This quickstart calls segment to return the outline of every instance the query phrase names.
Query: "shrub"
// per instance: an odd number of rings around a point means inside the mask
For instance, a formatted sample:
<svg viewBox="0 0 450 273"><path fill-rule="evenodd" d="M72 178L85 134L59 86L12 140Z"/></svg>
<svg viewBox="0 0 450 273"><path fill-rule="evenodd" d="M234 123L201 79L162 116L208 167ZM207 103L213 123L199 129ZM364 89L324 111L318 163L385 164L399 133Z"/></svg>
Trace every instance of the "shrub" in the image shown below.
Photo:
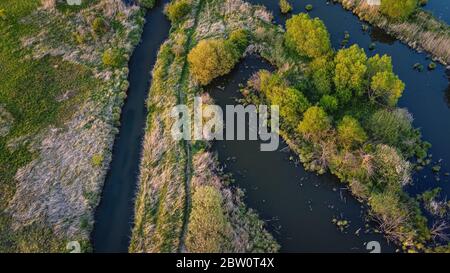
<svg viewBox="0 0 450 273"><path fill-rule="evenodd" d="M285 14L290 12L291 10L292 12L292 7L290 3L289 4L288 0L279 0L279 4L281 12Z"/></svg>
<svg viewBox="0 0 450 273"><path fill-rule="evenodd" d="M165 8L165 12L169 19L172 23L177 23L183 20L185 16L189 14L191 10L191 4L189 0L179 0L177 1L172 1L168 4L167 4Z"/></svg>
<svg viewBox="0 0 450 273"><path fill-rule="evenodd" d="M212 81L216 77L225 75L231 71L241 56L248 44L248 40L247 33L243 30L236 30L231 33L229 40L219 39L201 40L191 51L188 55L188 60L192 74L201 85L206 85Z"/></svg>
<svg viewBox="0 0 450 273"><path fill-rule="evenodd" d="M249 36L247 31L242 29L240 29L232 32L231 33L228 40L226 41L227 45L233 48L236 52L237 58L240 58L241 56L247 48L249 44Z"/></svg>
<svg viewBox="0 0 450 273"><path fill-rule="evenodd" d="M382 0L381 3L381 12L386 15L391 19L396 20L402 20L406 19L414 12L418 5L418 0Z"/></svg>
<svg viewBox="0 0 450 273"><path fill-rule="evenodd" d="M411 167L408 161L404 160L402 156L398 153L396 149L384 144L380 144L376 146L374 155L373 156L374 171L373 182L379 190L384 191L388 188L388 190L393 191L400 191L402 187L410 182L410 178Z"/></svg>
<svg viewBox="0 0 450 273"><path fill-rule="evenodd" d="M326 111L330 113L334 112L338 109L339 103L338 105L338 100L335 96L329 95L324 95L320 100L319 105Z"/></svg>
<svg viewBox="0 0 450 273"><path fill-rule="evenodd" d="M101 154L95 154L94 156L93 154L92 160L91 158L92 164L94 167L98 167L102 166L104 160L104 156Z"/></svg>
<svg viewBox="0 0 450 273"><path fill-rule="evenodd" d="M332 128L330 119L322 108L317 106L313 106L308 109L304 114L304 118L300 123L297 129L305 138L309 139L318 140L325 137L328 131Z"/></svg>
<svg viewBox="0 0 450 273"><path fill-rule="evenodd" d="M367 139L366 133L357 120L350 116L344 116L342 120L338 125L338 137L340 142L344 148L348 150L358 146L364 143Z"/></svg>
<svg viewBox="0 0 450 273"><path fill-rule="evenodd" d="M192 208L189 219L189 225L188 234L186 240L186 246L189 252L198 253L216 253L221 252L228 229L227 223L222 206L222 196L218 190L211 186L201 186L197 188L192 196Z"/></svg>
<svg viewBox="0 0 450 273"><path fill-rule="evenodd" d="M101 35L105 33L106 32L108 28L108 24L107 23L103 17L97 17L93 20L92 24L92 28L95 34L96 33L97 35Z"/></svg>
<svg viewBox="0 0 450 273"><path fill-rule="evenodd" d="M401 146L403 140L407 139L413 129L411 124L412 118L406 110L399 109L392 111L386 109L382 109L374 113L370 118L368 122L368 129L371 134L375 140L380 141L386 144L397 147Z"/></svg>
<svg viewBox="0 0 450 273"><path fill-rule="evenodd" d="M331 53L331 43L329 34L323 22L318 18L311 19L309 15L304 13L294 16L286 22L286 28L285 41L287 46L301 55L313 58L325 55Z"/></svg>
<svg viewBox="0 0 450 273"><path fill-rule="evenodd" d="M104 65L110 67L114 67L116 68L122 66L126 59L121 50L115 49L110 49L112 48L108 49L103 53L102 60Z"/></svg>

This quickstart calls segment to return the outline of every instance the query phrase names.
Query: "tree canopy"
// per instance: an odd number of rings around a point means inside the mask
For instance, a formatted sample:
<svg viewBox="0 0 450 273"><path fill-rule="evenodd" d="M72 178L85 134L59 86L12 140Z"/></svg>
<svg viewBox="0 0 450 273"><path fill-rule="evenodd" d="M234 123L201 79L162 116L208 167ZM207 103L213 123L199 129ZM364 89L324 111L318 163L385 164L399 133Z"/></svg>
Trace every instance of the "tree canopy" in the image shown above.
<svg viewBox="0 0 450 273"><path fill-rule="evenodd" d="M381 56L381 58L379 54L377 54L367 60L367 69L368 79L370 79L374 76L379 72L393 72L392 58L390 56L386 55Z"/></svg>
<svg viewBox="0 0 450 273"><path fill-rule="evenodd" d="M367 69L366 61L367 63L367 57L363 49L356 45L350 46L350 48L339 50L335 58L336 65L334 79L337 94L341 102L348 102L354 96L358 97L364 94L367 83L366 75Z"/></svg>
<svg viewBox="0 0 450 273"><path fill-rule="evenodd" d="M248 44L248 35L246 31L242 30L234 30L228 39L214 39L202 40L192 49L188 55L188 61L190 65L190 70L194 77L200 84L205 85L209 84L214 78L225 75L230 72L244 52Z"/></svg>
<svg viewBox="0 0 450 273"><path fill-rule="evenodd" d="M338 137L345 149L350 149L356 146L364 143L367 139L367 134L356 119L350 116L344 116L342 120L338 125Z"/></svg>
<svg viewBox="0 0 450 273"><path fill-rule="evenodd" d="M328 131L332 128L331 121L324 110L320 107L316 106L311 106L304 114L304 118L300 123L298 127L298 131L303 134L307 138L316 139L320 139L325 136Z"/></svg>
<svg viewBox="0 0 450 273"><path fill-rule="evenodd" d="M181 21L191 10L191 5L189 1L187 0L179 0L177 1L171 1L165 8L165 12L172 23L177 23Z"/></svg>
<svg viewBox="0 0 450 273"><path fill-rule="evenodd" d="M399 77L392 72L379 72L372 78L371 85L371 99L376 100L378 99L390 106L395 106L402 95L405 88L405 84L399 79Z"/></svg>
<svg viewBox="0 0 450 273"><path fill-rule="evenodd" d="M325 56L316 58L312 61L310 65L311 73L311 79L315 89L319 94L317 95L323 95L330 94L333 88L332 83L334 68L334 62Z"/></svg>
<svg viewBox="0 0 450 273"><path fill-rule="evenodd" d="M286 22L286 28L285 41L287 46L301 55L313 58L325 55L331 52L332 50L329 34L323 22L318 18L311 19L308 14L300 13L302 14L295 15Z"/></svg>

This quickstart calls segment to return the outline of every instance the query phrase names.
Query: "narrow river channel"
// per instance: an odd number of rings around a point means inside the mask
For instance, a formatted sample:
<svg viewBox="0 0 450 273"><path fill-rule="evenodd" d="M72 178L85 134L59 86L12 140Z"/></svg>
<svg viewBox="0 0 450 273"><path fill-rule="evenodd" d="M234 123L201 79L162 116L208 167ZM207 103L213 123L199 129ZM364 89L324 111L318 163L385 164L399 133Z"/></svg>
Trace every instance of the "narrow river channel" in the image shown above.
<svg viewBox="0 0 450 273"><path fill-rule="evenodd" d="M121 114L121 127L114 144L112 160L105 183L100 204L96 211L94 228L92 239L95 252L127 252L133 223L134 207L134 197L136 192L143 138L147 115L146 101L151 80L151 73L160 46L168 36L170 24L163 13L163 9L168 0L158 1L155 7L147 12L146 19L141 42L135 49L129 63L129 81L130 85L127 98Z"/></svg>

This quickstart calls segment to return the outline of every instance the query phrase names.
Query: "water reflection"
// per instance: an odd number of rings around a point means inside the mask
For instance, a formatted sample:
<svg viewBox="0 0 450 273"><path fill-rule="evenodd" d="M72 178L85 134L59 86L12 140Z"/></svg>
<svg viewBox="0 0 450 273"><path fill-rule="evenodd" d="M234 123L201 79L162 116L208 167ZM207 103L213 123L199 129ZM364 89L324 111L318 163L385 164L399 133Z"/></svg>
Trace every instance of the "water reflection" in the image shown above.
<svg viewBox="0 0 450 273"><path fill-rule="evenodd" d="M450 82L449 85L445 92L444 97L445 102L446 102L448 107L450 108Z"/></svg>
<svg viewBox="0 0 450 273"><path fill-rule="evenodd" d="M379 42L385 44L391 45L395 43L396 41L396 39L394 37L387 33L382 29L378 27L373 27L370 33L371 40L374 42Z"/></svg>

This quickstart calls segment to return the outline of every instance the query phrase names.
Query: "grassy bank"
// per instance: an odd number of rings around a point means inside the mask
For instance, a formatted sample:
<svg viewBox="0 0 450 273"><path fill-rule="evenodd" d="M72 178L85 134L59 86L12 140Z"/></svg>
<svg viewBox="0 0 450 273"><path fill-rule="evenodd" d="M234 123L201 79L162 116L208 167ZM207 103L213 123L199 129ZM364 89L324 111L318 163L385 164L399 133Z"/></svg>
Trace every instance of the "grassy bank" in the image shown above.
<svg viewBox="0 0 450 273"><path fill-rule="evenodd" d="M241 190L230 187L230 181L218 168L216 157L207 151L209 143L173 140L171 129L175 121L171 114L172 107L180 103L188 105L192 110L194 97L203 93L201 87L193 80L187 58L189 51L201 40L211 37L224 37L233 28L244 26L254 14L255 10L239 1L194 0L190 1L177 0L172 2L171 8L177 6L188 12L168 14L172 21L172 30L169 38L161 47L153 74L153 79L148 102L149 114L144 145L144 151L141 167L140 185L136 200L136 217L130 249L131 252L253 252L275 251L279 248L255 213L247 209L243 203ZM236 8L241 6L245 7L245 13L241 14Z"/></svg>
<svg viewBox="0 0 450 273"><path fill-rule="evenodd" d="M110 153L127 88L127 62L133 47L138 41L143 22L143 14L137 7L126 7L119 1L84 1L82 6L70 7L63 3L36 0L16 1L0 0L0 9L4 15L0 18L0 31L2 39L0 43L0 117L0 212L0 252L64 252L68 241L80 241L83 250L90 250L89 236L93 222L93 212L98 203L105 174L111 157ZM104 54L111 47L116 49L111 62L105 62Z"/></svg>
<svg viewBox="0 0 450 273"><path fill-rule="evenodd" d="M405 21L396 21L389 19L381 13L379 8L367 5L365 1L359 0L336 0L340 3L347 9L356 14L359 18L385 30L385 31L401 41L407 44L411 47L418 50L423 50L431 54L433 58L446 65L450 65L450 27L444 22L433 17L432 14L419 8L410 16Z"/></svg>

